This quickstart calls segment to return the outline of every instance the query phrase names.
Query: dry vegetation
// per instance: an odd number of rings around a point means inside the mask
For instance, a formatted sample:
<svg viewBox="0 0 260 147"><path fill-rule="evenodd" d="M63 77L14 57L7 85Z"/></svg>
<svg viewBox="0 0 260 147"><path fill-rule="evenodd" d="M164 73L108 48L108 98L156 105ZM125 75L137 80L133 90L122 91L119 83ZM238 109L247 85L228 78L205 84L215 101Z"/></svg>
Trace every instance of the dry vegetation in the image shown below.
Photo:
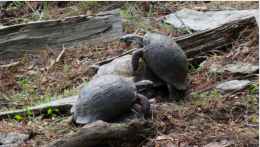
<svg viewBox="0 0 260 147"><path fill-rule="evenodd" d="M156 131L150 136L146 136L149 143L142 142L139 146L143 145L154 146L165 146L168 142L172 142L177 145L187 146L191 146L195 145L202 146L212 142L218 142L222 140L232 141L231 146L258 146L259 132L259 99L258 90L251 95L252 89L259 86L258 78L251 75L218 75L206 69L198 70L190 66L189 76L190 82L185 99L174 103L166 103L160 94L156 96L157 102L152 104L154 111L154 120L157 125ZM1 111L14 110L22 108L24 106L28 107L40 104L74 95L77 95L82 86L90 80L92 76L89 70L88 66L98 61L105 60L122 53L134 47L126 48L118 41L105 44L94 43L78 48L67 49L60 59L58 63L54 62L61 52L54 52L47 46L40 51L26 53L24 57L19 60L22 64L5 68L0 68L0 93ZM180 36L188 32L184 29L178 30L175 29L171 30L171 26L164 23L160 17L170 13L156 4L151 14L149 10L151 2L48 2L47 8L43 2L31 2L32 6L37 9L41 8L46 13L44 19L63 18L68 16L97 13L95 12L111 10L117 8L121 8L121 16L124 20L123 27L123 34L134 33L142 35L151 30L155 33L165 34L169 31L168 37L173 38ZM34 146L41 145L69 133L74 128L67 124L66 119L70 114L61 114L54 110L48 114L41 116L28 117L19 120L14 118L4 119L0 122L0 135L11 132L18 132L26 134L30 134L30 138L25 142L24 146ZM252 32L250 36L241 37L240 40L223 50L224 55L220 54L206 54L209 58L204 66L209 66L213 61L220 60L223 64L230 63L234 63L238 61L254 63L259 63L259 32L258 28ZM259 2L222 2L205 3L199 2L165 2L163 3L175 11L185 8L203 7L235 10L250 9L259 9ZM238 77L249 80L253 82L252 86L246 87L233 93L224 95L215 91L214 87L218 84ZM15 15L7 15L4 19L0 19L1 23L12 24ZM235 56L231 55L237 48L249 48L248 52L240 52ZM25 15L22 9L17 9L13 14ZM155 140L157 136L163 136L166 138ZM227 58L219 60L218 56L226 56ZM31 11L29 6L25 5L25 9ZM127 146L136 146L136 144L127 144ZM192 65L196 68L200 65Z"/></svg>

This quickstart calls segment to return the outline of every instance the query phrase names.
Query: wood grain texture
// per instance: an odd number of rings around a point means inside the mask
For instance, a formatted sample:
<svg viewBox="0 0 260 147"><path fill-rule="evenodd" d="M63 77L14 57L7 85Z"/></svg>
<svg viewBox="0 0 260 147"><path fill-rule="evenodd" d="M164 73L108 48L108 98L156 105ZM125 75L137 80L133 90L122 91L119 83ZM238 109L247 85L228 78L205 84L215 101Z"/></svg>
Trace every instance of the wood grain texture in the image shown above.
<svg viewBox="0 0 260 147"><path fill-rule="evenodd" d="M240 34L243 32L243 36L246 36L250 34L255 27L258 27L256 20L254 16L250 16L239 20L235 20L217 27L213 29L210 29L193 33L194 34L189 34L178 37L173 39L184 51L188 59L202 54L202 52L205 52L221 48L231 44L235 41L238 40ZM129 54L130 54L138 49L132 49L118 56L96 63L98 65L102 65L112 61L113 60L118 57Z"/></svg>
<svg viewBox="0 0 260 147"><path fill-rule="evenodd" d="M115 40L119 38L122 30L122 25L119 8L111 11L96 14L95 16L88 16L84 15L73 17L68 17L63 20L53 20L41 22L31 22L31 23L15 25L2 28L0 28L0 60L5 61L9 61L23 56L26 51L38 51L47 44L51 49L55 51L62 50L62 44L67 48L75 45L79 46L82 44L86 44L90 42L100 42L104 43Z"/></svg>
<svg viewBox="0 0 260 147"><path fill-rule="evenodd" d="M110 146L111 144L118 143L132 143L130 144L138 143L145 140L146 138L144 137L149 137L155 130L154 126L156 125L152 122L148 121L138 122L134 122L128 125L123 123L109 123L98 121L93 123L89 124L78 131L67 135L57 139L49 143L50 144L43 145L43 147L78 147L82 146L87 147L93 146L104 145Z"/></svg>
<svg viewBox="0 0 260 147"><path fill-rule="evenodd" d="M64 113L68 111L77 100L78 99L78 95L76 96L74 96L62 99L57 100L47 103L31 107L28 107L28 108L35 116L41 113L42 114L46 114L49 109L53 109L51 110L57 109L60 111L58 112ZM0 119L9 117L8 116L8 115L12 118L16 115L25 116L29 115L25 109L20 109L18 110L12 111L0 112Z"/></svg>

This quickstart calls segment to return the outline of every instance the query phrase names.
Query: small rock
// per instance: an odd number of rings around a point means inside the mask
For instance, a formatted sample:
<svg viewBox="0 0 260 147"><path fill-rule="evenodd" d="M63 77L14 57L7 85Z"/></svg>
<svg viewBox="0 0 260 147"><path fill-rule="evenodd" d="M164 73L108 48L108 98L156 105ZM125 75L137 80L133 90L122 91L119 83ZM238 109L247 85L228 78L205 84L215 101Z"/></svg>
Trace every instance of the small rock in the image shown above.
<svg viewBox="0 0 260 147"><path fill-rule="evenodd" d="M242 80L233 80L231 81L227 81L229 82L222 83L216 86L215 90L216 88L216 92L217 91L221 93L226 93L231 92L240 88L244 87L244 86L249 84L251 83L250 81Z"/></svg>
<svg viewBox="0 0 260 147"><path fill-rule="evenodd" d="M17 146L21 143L28 137L29 137L29 135L23 134L21 134L13 132L14 133L5 134L1 135L0 138L0 144L7 146Z"/></svg>
<svg viewBox="0 0 260 147"><path fill-rule="evenodd" d="M240 73L244 74L253 73L259 70L259 65L252 65L252 64L248 62L244 63L243 62L239 62L232 64L220 65L220 62L215 62L208 68L213 71L214 71L218 74L222 74L225 73L225 74L229 73L233 74L234 73Z"/></svg>

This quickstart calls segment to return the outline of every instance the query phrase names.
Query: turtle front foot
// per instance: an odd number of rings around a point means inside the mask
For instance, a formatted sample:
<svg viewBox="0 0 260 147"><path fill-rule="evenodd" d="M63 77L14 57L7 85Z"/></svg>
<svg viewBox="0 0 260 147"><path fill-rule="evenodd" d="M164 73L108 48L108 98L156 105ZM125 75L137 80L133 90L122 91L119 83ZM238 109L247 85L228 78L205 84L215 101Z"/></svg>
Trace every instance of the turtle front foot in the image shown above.
<svg viewBox="0 0 260 147"><path fill-rule="evenodd" d="M167 85L169 92L169 96L168 101L176 101L180 99L180 97L176 88L175 87L168 84Z"/></svg>

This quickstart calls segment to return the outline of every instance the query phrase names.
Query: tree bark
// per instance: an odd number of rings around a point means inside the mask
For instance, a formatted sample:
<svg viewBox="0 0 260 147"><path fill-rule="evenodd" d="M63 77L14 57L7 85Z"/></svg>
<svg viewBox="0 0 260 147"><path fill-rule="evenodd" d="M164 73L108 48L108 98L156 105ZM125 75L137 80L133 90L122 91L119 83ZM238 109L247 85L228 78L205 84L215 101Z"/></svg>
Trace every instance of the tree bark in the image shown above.
<svg viewBox="0 0 260 147"><path fill-rule="evenodd" d="M117 123L108 123L101 121L96 121L96 122L88 124L78 131L73 133L71 133L48 144L43 146L44 147L75 147L84 146L84 147L100 145L108 144L121 143L138 143L146 139L145 137L149 137L155 130L154 126L156 125L152 122L148 121L137 121L133 122L128 125L123 123L115 124Z"/></svg>

